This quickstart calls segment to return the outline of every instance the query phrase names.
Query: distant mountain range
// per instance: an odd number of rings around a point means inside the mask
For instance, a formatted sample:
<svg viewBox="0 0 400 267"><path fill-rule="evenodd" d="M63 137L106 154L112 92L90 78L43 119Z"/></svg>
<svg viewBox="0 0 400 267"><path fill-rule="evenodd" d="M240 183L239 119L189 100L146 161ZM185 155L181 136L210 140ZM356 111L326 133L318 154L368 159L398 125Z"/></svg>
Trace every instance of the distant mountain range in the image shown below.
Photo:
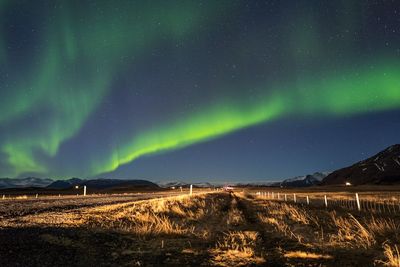
<svg viewBox="0 0 400 267"><path fill-rule="evenodd" d="M88 188L101 190L102 189L110 189L134 187L149 188L158 188L159 186L152 182L145 180L132 180L110 179L99 179L83 180L79 178L72 178L67 180L61 180L55 181L47 186L47 188L52 189L66 189L71 188L75 186L87 186Z"/></svg>
<svg viewBox="0 0 400 267"><path fill-rule="evenodd" d="M166 188L171 188L173 187L178 188L180 187L185 188L190 187L191 183L193 186L193 187L202 188L208 188L218 186L222 186L222 184L218 183L202 182L190 183L179 181L169 181L167 182L161 181L156 183L161 187Z"/></svg>
<svg viewBox="0 0 400 267"><path fill-rule="evenodd" d="M316 172L309 175L299 176L278 182L263 181L259 182L229 183L230 185L241 186L268 186L291 187L304 187L318 185L344 185L347 181L354 185L373 184L393 184L400 183L400 144L396 144L391 146L375 155L352 165L332 172ZM28 178L0 178L0 189L17 188L27 188L32 187L62 190L85 185L96 190L111 189L122 190L135 187L146 188L177 188L181 187L186 188L191 184L195 187L202 188L219 186L223 186L226 184L215 182L204 182L190 183L179 181L161 182L155 183L145 180L98 179L87 179L73 178L65 180L54 180L47 178L26 177Z"/></svg>
<svg viewBox="0 0 400 267"><path fill-rule="evenodd" d="M160 188L157 184L144 180L131 180L109 179L94 179L86 180L78 178L73 178L65 180L54 180L47 178L41 178L29 177L27 178L0 178L0 189L19 188L40 188L55 189L59 190L68 189L72 188L76 186L82 186L86 185L88 188L101 190L104 189L116 189L120 188L122 189L132 187L139 188Z"/></svg>
<svg viewBox="0 0 400 267"><path fill-rule="evenodd" d="M53 181L52 179L46 178L26 177L28 178L13 179L15 178L0 178L0 188L17 188L36 187L45 187L51 184Z"/></svg>
<svg viewBox="0 0 400 267"><path fill-rule="evenodd" d="M281 187L279 186L288 187L303 187L315 185L319 184L325 176L326 177L330 172L316 172L316 173L308 175L293 177L295 178L286 179L282 181L268 181L246 182L237 182L225 183L234 186L240 186L244 187L253 186L264 186ZM188 187L192 184L195 187L200 187L207 188L216 186L220 187L226 185L223 183L213 182L195 183L188 183L180 181L172 181L168 182L158 182L158 185L165 188L169 188L176 187L174 188L184 187L182 188Z"/></svg>
<svg viewBox="0 0 400 267"><path fill-rule="evenodd" d="M289 179L282 181L282 182L278 184L283 187L306 187L320 184L323 179L328 176L331 172L316 172L313 174L302 176L300 176Z"/></svg>
<svg viewBox="0 0 400 267"><path fill-rule="evenodd" d="M354 185L373 184L396 184L400 183L400 144L396 144L391 146L371 157L344 168L335 171L322 180L322 185L344 184L348 182Z"/></svg>

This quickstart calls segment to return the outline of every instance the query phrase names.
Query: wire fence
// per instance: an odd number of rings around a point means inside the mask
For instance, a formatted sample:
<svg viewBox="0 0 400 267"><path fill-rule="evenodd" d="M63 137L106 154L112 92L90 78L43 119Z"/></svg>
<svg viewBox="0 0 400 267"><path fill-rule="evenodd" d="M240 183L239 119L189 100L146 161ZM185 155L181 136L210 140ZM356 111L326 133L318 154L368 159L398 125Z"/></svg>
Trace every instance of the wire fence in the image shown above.
<svg viewBox="0 0 400 267"><path fill-rule="evenodd" d="M332 193L323 195L309 195L302 193L291 193L269 192L256 192L255 195L258 199L263 199L271 201L279 201L298 204L298 205L332 209L337 208L375 213L400 214L400 202L398 196L388 196L384 198L380 198L379 196L369 195L359 195L358 193L341 195Z"/></svg>

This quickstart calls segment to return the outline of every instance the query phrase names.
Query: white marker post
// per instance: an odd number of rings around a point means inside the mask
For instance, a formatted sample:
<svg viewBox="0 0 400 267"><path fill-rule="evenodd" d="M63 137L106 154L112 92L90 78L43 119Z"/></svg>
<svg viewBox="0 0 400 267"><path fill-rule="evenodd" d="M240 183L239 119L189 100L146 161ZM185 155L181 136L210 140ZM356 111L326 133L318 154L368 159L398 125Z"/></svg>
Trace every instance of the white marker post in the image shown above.
<svg viewBox="0 0 400 267"><path fill-rule="evenodd" d="M193 185L191 183L190 188L190 195L192 195L193 191Z"/></svg>
<svg viewBox="0 0 400 267"><path fill-rule="evenodd" d="M277 199L280 200L280 193L278 191L277 195Z"/></svg>
<svg viewBox="0 0 400 267"><path fill-rule="evenodd" d="M324 200L326 209L328 207L327 198L326 194L325 196L324 194Z"/></svg>
<svg viewBox="0 0 400 267"><path fill-rule="evenodd" d="M358 193L355 193L357 205L358 211L362 210L361 209L359 197Z"/></svg>
<svg viewBox="0 0 400 267"><path fill-rule="evenodd" d="M83 189L84 189L83 195L86 196L86 192L87 192L86 188L86 184Z"/></svg>
<svg viewBox="0 0 400 267"><path fill-rule="evenodd" d="M294 203L296 203L297 202L296 198L296 194L293 194Z"/></svg>
<svg viewBox="0 0 400 267"><path fill-rule="evenodd" d="M287 200L287 194L284 194L284 199L286 203Z"/></svg>
<svg viewBox="0 0 400 267"><path fill-rule="evenodd" d="M272 199L274 199L274 192L272 192Z"/></svg>
<svg viewBox="0 0 400 267"><path fill-rule="evenodd" d="M37 199L38 198L38 194L36 194L35 198Z"/></svg>
<svg viewBox="0 0 400 267"><path fill-rule="evenodd" d="M307 205L309 205L309 196L307 195L306 197Z"/></svg>

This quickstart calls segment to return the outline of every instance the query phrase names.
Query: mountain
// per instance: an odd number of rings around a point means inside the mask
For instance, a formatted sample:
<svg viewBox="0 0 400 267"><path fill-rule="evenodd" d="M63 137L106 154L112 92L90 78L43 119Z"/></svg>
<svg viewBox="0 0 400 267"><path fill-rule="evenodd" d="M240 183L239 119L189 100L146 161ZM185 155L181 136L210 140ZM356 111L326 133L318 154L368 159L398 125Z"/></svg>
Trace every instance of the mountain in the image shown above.
<svg viewBox="0 0 400 267"><path fill-rule="evenodd" d="M0 188L4 189L9 188L16 188L35 187L45 187L52 183L54 181L48 178L44 178L28 177L26 178L0 178Z"/></svg>
<svg viewBox="0 0 400 267"><path fill-rule="evenodd" d="M156 183L161 187L166 188L176 187L175 188L183 187L181 188L186 188L190 187L191 183L195 188L211 188L217 186L221 186L221 184L220 183L202 182L190 183L179 181L171 181L165 182L161 181Z"/></svg>
<svg viewBox="0 0 400 267"><path fill-rule="evenodd" d="M81 185L85 185L88 187L98 189L105 189L117 187L139 187L158 188L158 185L152 182L145 180L129 180L109 179L95 179L91 180L86 180L80 183Z"/></svg>
<svg viewBox="0 0 400 267"><path fill-rule="evenodd" d="M52 189L67 189L72 187L76 185L81 185L79 184L83 182L83 180L79 178L70 178L72 179L64 180L59 180L55 181L47 186L47 188Z"/></svg>
<svg viewBox="0 0 400 267"><path fill-rule="evenodd" d="M373 184L389 184L400 183L400 144L396 144L391 146L371 157L362 161L356 163L350 166L335 171L323 179L322 183L323 185L344 184L349 181L352 185Z"/></svg>
<svg viewBox="0 0 400 267"><path fill-rule="evenodd" d="M284 180L280 184L280 186L285 187L306 187L320 184L323 179L330 173L328 172L315 172L314 174L302 176L298 176L293 178Z"/></svg>
<svg viewBox="0 0 400 267"><path fill-rule="evenodd" d="M161 187L166 188L176 187L174 188L184 187L182 188L187 187L191 185L185 182L179 181L171 181L163 182L165 181L161 181L156 183Z"/></svg>
<svg viewBox="0 0 400 267"><path fill-rule="evenodd" d="M100 190L104 189L117 188L139 187L142 188L158 188L158 185L149 181L143 180L131 180L109 179L98 179L84 180L77 178L73 178L66 180L61 180L55 181L46 188L53 189L67 189L71 188L75 186L82 186L86 185L88 188Z"/></svg>
<svg viewBox="0 0 400 267"><path fill-rule="evenodd" d="M241 182L229 184L230 185L236 186L239 187L280 187L281 182L271 181L258 181L256 182Z"/></svg>

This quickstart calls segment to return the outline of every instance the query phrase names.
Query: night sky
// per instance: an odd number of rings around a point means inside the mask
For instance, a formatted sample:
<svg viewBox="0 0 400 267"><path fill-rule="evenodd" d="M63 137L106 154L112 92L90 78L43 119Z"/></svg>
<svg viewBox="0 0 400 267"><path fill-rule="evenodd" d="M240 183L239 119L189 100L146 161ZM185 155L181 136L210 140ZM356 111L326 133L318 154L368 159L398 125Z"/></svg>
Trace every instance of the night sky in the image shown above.
<svg viewBox="0 0 400 267"><path fill-rule="evenodd" d="M77 177L97 177L158 180L247 181L265 181L322 171L329 171L354 163L400 141L400 1L333 1L329 0L263 1L73 1L39 1L0 0L0 177L21 177L28 176L60 178Z"/></svg>

